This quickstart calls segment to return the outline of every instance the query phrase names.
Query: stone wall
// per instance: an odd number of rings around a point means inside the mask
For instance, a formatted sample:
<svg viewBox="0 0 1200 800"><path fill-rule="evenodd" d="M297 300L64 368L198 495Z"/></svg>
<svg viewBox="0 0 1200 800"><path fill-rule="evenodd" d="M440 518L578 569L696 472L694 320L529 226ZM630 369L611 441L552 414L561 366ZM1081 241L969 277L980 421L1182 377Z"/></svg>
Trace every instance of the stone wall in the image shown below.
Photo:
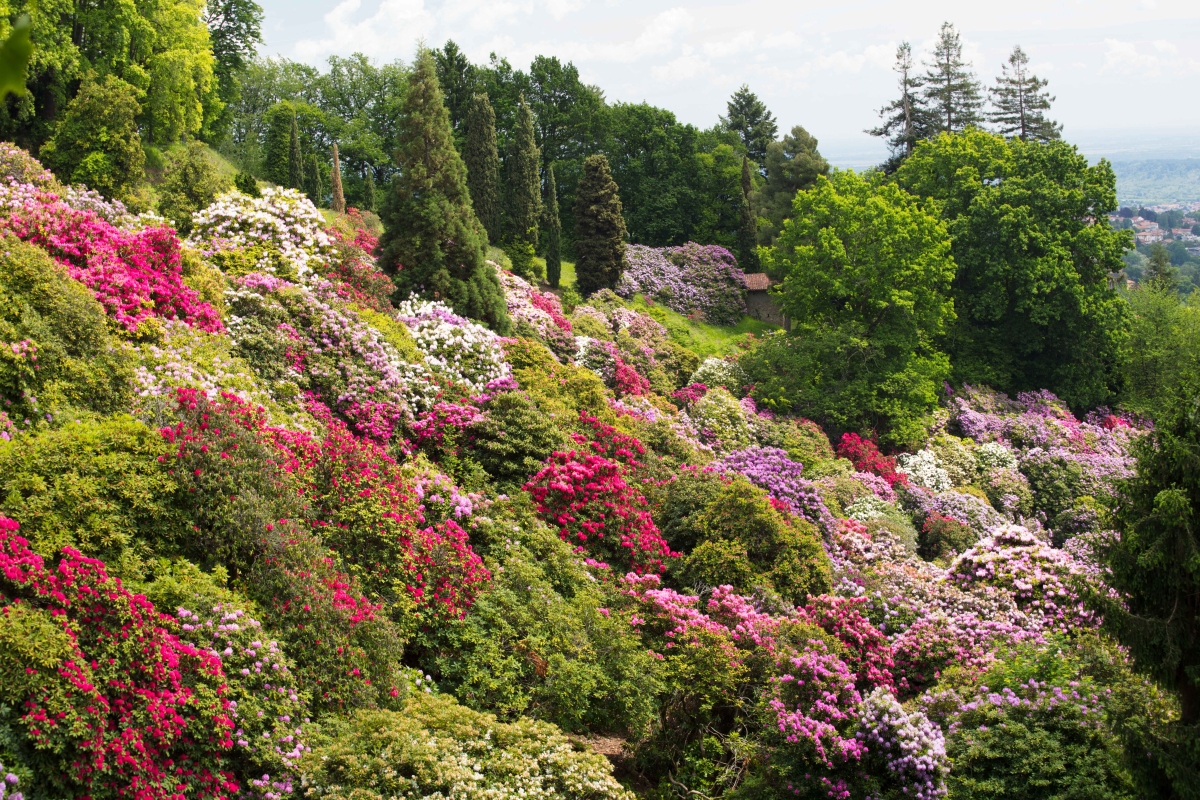
<svg viewBox="0 0 1200 800"><path fill-rule="evenodd" d="M790 322L784 314L776 298L769 295L767 291L747 291L747 302L748 314L752 317L786 329L790 329Z"/></svg>

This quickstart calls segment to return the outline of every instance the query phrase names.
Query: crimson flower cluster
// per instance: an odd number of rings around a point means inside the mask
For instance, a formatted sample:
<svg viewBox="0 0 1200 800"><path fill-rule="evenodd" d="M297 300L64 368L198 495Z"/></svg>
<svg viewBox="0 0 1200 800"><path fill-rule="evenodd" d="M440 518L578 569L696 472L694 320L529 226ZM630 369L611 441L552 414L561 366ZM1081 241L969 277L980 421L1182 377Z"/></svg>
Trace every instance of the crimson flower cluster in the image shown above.
<svg viewBox="0 0 1200 800"><path fill-rule="evenodd" d="M884 479L893 487L899 484L907 484L907 478L904 474L897 471L895 459L882 454L875 443L869 439L864 439L856 433L849 432L842 435L837 450L838 455L851 461L857 470L874 474Z"/></svg>

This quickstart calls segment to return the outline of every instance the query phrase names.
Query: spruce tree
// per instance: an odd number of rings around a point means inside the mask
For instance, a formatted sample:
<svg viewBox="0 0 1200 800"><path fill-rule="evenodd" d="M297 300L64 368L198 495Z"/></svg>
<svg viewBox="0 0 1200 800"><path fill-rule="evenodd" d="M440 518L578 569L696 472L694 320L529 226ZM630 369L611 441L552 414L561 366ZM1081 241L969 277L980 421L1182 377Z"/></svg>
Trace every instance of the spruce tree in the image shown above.
<svg viewBox="0 0 1200 800"><path fill-rule="evenodd" d="M288 188L297 189L302 189L304 184L304 164L299 142L298 128L295 115L293 114L290 127L288 157Z"/></svg>
<svg viewBox="0 0 1200 800"><path fill-rule="evenodd" d="M746 85L742 85L727 103L727 116L719 117L721 125L728 130L737 132L751 159L760 164L764 163L768 144L773 141L778 131L777 121L765 105Z"/></svg>
<svg viewBox="0 0 1200 800"><path fill-rule="evenodd" d="M324 197L324 188L319 161L316 154L309 154L304 161L304 191L314 205L322 206Z"/></svg>
<svg viewBox="0 0 1200 800"><path fill-rule="evenodd" d="M741 224L738 237L738 257L742 271L752 273L760 271L760 267L757 252L757 225L756 218L751 208L750 199L753 188L752 173L748 156L743 156L741 182L742 195L741 206Z"/></svg>
<svg viewBox="0 0 1200 800"><path fill-rule="evenodd" d="M333 211L340 213L346 212L346 207L341 172L338 144L335 142L332 146L332 165L331 176L332 198L331 206Z"/></svg>
<svg viewBox="0 0 1200 800"><path fill-rule="evenodd" d="M500 202L499 160L494 110L487 95L480 93L474 95L468 110L464 156L469 191L476 215L486 230L491 243L498 244L502 236L502 216Z"/></svg>
<svg viewBox="0 0 1200 800"><path fill-rule="evenodd" d="M1046 141L1061 138L1061 126L1045 116L1055 98L1045 91L1048 81L1038 78L1029 71L1029 59L1019 45L1014 47L1007 64L1002 66L1002 74L997 79L996 85L990 92L992 102L996 110L988 114L989 120L994 124L1000 134L1025 140Z"/></svg>
<svg viewBox="0 0 1200 800"><path fill-rule="evenodd" d="M577 188L574 211L576 219L575 251L576 255L576 289L584 298L601 289L616 287L624 268L626 229L617 185L612 176L607 158L602 153L586 157L582 176Z"/></svg>
<svg viewBox="0 0 1200 800"><path fill-rule="evenodd" d="M498 333L507 333L510 327L504 296L496 272L484 263L485 232L475 216L467 188L465 167L453 143L449 117L437 79L433 55L426 47L421 49L408 79L407 92L401 108L395 160L398 171L386 193L381 214L385 229L379 243L380 265L394 280L397 298L405 298L414 292L449 303L459 314L488 322Z"/></svg>
<svg viewBox="0 0 1200 800"><path fill-rule="evenodd" d="M959 132L969 126L981 124L983 99L981 86L969 64L963 60L963 48L960 35L951 23L943 22L931 61L926 64L927 70L923 78L923 99L929 108L931 129L935 132Z"/></svg>
<svg viewBox="0 0 1200 800"><path fill-rule="evenodd" d="M920 76L915 74L911 43L904 41L898 46L893 71L897 72L900 96L883 107L878 112L883 121L881 125L868 131L871 136L886 137L892 155L883 167L886 172L893 172L912 152L917 142L929 135L930 123L928 111L920 92L925 80Z"/></svg>
<svg viewBox="0 0 1200 800"><path fill-rule="evenodd" d="M547 180L546 197L544 205L544 224L547 236L546 259L546 277L551 287L558 288L561 280L561 223L559 213L556 182L553 163L547 169Z"/></svg>
<svg viewBox="0 0 1200 800"><path fill-rule="evenodd" d="M374 169L367 167L364 185L362 206L364 211L375 212L378 207L377 190L374 178Z"/></svg>
<svg viewBox="0 0 1200 800"><path fill-rule="evenodd" d="M538 238L538 220L541 213L541 197L539 169L540 156L535 139L532 114L523 96L519 100L516 123L511 150L505 164L507 196L507 234L505 238L505 250L511 260L513 273L528 279L535 278L533 260L534 252Z"/></svg>

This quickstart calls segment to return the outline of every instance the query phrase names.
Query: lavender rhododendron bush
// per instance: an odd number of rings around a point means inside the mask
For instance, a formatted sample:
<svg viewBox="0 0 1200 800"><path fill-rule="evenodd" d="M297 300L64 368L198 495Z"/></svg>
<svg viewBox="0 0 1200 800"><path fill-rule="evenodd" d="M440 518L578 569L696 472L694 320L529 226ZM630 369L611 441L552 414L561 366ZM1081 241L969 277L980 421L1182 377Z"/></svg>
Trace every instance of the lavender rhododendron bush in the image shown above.
<svg viewBox="0 0 1200 800"><path fill-rule="evenodd" d="M976 386L948 387L920 440L897 452L865 430L827 431L767 398L739 357L690 350L667 325L624 299L635 294L717 324L744 314L743 275L723 247L630 247L623 282L580 301L496 269L514 335L502 336L432 294L396 298L376 260L376 235L359 212L324 215L298 190L226 194L195 215L189 238L79 187L59 185L26 153L8 146L0 155L0 609L0 798L215 798L804 798L837 800L1009 796L1027 775L1050 786L1060 764L1080 797L1154 797L1162 751L1184 709L1136 673L1108 632L1127 604L1105 559L1119 534L1123 493L1152 426L1116 409L1077 415L1047 391L1007 396Z"/></svg>

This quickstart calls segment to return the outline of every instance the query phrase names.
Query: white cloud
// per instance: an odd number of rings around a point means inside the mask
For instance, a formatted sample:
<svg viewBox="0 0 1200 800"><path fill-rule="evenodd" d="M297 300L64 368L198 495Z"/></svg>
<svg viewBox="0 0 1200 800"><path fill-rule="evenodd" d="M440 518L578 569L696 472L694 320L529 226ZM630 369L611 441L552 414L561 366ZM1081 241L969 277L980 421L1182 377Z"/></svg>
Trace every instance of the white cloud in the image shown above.
<svg viewBox="0 0 1200 800"><path fill-rule="evenodd" d="M684 54L663 65L652 67L651 74L654 80L667 83L677 83L690 80L704 74L711 73L712 69L708 61L694 52L689 52L690 48L685 48Z"/></svg>
<svg viewBox="0 0 1200 800"><path fill-rule="evenodd" d="M1170 74L1200 72L1200 63L1193 59L1178 56L1178 51L1174 44L1161 40L1153 43L1153 49L1165 55L1160 56L1141 51L1136 42L1108 38L1104 40L1106 51L1100 72L1157 77L1165 73Z"/></svg>
<svg viewBox="0 0 1200 800"><path fill-rule="evenodd" d="M742 31L732 38L723 41L707 42L702 45L703 52L710 57L726 57L749 49L754 46L756 38L754 33L750 31Z"/></svg>
<svg viewBox="0 0 1200 800"><path fill-rule="evenodd" d="M584 58L621 63L631 63L656 54L665 54L673 48L675 35L690 30L694 24L694 19L691 13L684 8L676 7L662 12L655 16L636 38L622 42L596 44L592 45L580 44L576 50L578 58Z"/></svg>
<svg viewBox="0 0 1200 800"><path fill-rule="evenodd" d="M434 17L425 9L423 0L382 0L375 14L355 23L354 18L361 7L361 0L344 0L323 17L331 36L319 40L307 39L296 42L295 54L302 59L311 60L330 54L345 54L358 51L375 56L394 56L409 52L415 40L428 36L434 26Z"/></svg>

